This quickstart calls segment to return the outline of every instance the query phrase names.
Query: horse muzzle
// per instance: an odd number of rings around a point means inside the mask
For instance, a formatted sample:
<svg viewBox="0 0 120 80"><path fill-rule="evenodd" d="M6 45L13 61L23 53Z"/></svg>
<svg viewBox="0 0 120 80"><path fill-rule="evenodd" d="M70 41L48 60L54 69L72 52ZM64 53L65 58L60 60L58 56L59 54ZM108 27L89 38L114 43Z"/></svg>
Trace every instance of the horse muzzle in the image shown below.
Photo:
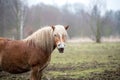
<svg viewBox="0 0 120 80"><path fill-rule="evenodd" d="M58 48L59 52L60 53L64 53L64 48Z"/></svg>
<svg viewBox="0 0 120 80"><path fill-rule="evenodd" d="M64 47L65 47L64 43L59 43L57 46L59 53L64 53Z"/></svg>

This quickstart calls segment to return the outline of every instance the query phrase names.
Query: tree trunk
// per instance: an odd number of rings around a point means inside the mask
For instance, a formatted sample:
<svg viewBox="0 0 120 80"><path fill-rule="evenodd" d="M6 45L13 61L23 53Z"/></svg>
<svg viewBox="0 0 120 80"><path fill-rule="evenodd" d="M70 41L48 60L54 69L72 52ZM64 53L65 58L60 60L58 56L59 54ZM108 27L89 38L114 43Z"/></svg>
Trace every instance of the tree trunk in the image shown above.
<svg viewBox="0 0 120 80"><path fill-rule="evenodd" d="M101 43L101 28L100 23L101 25L99 18L96 23L96 30L97 28L96 33L96 43Z"/></svg>

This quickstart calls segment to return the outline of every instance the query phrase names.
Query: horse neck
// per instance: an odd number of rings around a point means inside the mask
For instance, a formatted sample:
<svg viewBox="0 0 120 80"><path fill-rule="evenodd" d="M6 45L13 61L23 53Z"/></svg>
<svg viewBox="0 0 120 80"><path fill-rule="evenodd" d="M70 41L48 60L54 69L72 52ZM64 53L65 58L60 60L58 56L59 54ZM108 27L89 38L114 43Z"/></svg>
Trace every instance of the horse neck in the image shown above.
<svg viewBox="0 0 120 80"><path fill-rule="evenodd" d="M39 31L38 31L34 33L30 36L23 40L26 41L29 45L30 46L34 46L38 48L43 50L46 54L51 54L52 52L55 48L53 39L53 35L52 37L53 33L52 30L46 29L48 30L43 31L45 30L41 31L43 30Z"/></svg>

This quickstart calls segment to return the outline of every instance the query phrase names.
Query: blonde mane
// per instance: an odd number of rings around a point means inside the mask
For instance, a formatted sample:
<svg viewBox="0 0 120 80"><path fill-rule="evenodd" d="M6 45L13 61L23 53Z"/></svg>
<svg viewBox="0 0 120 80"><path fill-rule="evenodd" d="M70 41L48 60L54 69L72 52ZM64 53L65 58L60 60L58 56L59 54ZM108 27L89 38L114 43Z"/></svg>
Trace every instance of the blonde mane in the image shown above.
<svg viewBox="0 0 120 80"><path fill-rule="evenodd" d="M31 35L29 36L25 39L22 41L29 42L27 43L31 42L36 46L38 46L49 53L51 53L52 52L54 47L54 43L53 34L56 33L60 33L64 35L67 35L67 33L64 27L65 26L60 25L56 25L55 28L54 32L52 28L53 27L47 26L42 28L38 30Z"/></svg>

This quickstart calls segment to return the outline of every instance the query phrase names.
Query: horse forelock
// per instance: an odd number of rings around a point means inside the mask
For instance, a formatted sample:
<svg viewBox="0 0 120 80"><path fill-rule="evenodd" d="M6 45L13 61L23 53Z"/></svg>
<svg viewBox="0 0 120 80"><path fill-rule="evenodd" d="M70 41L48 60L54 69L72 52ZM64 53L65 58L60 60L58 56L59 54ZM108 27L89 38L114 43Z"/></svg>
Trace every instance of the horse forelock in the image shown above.
<svg viewBox="0 0 120 80"><path fill-rule="evenodd" d="M58 34L62 35L66 40L68 36L68 35L66 30L64 26L60 25L56 25L55 28L53 35L54 34Z"/></svg>

